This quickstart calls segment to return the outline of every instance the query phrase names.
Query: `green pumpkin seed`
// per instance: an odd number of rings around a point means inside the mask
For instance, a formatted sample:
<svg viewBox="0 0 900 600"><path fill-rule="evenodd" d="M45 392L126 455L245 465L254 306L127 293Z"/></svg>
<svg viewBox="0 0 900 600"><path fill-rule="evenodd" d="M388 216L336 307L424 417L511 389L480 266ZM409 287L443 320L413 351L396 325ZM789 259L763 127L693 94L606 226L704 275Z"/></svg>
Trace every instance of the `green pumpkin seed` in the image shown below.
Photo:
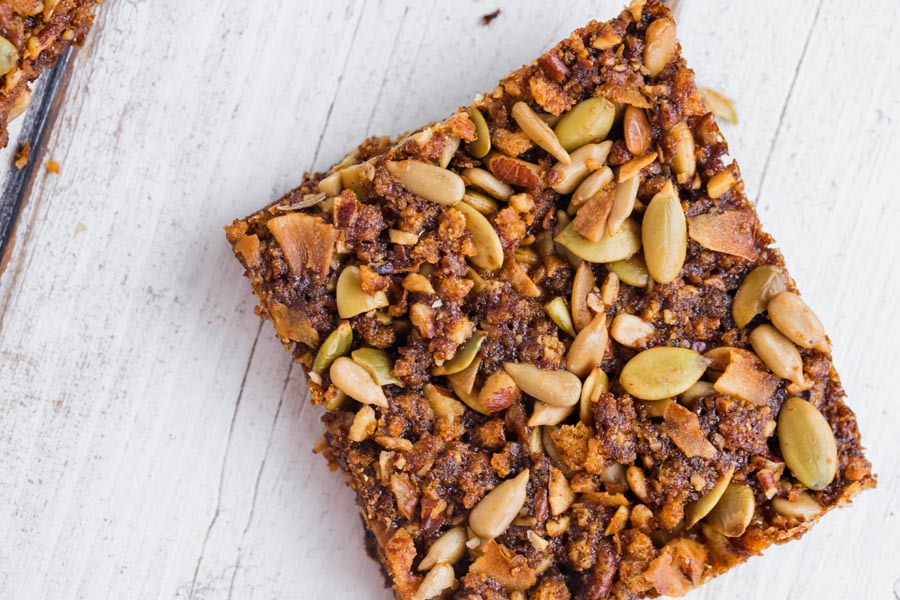
<svg viewBox="0 0 900 600"><path fill-rule="evenodd" d="M813 405L799 397L791 397L786 400L778 416L777 435L784 462L797 480L810 489L818 491L827 487L835 479L837 468L837 454L836 441L830 425L823 415Z"/></svg>
<svg viewBox="0 0 900 600"><path fill-rule="evenodd" d="M380 291L370 295L363 290L361 285L360 270L358 266L352 265L344 268L339 277L336 288L336 301L339 315L343 320L376 309L390 305L385 292Z"/></svg>
<svg viewBox="0 0 900 600"><path fill-rule="evenodd" d="M677 194L669 181L666 186L652 198L644 214L642 226L642 241L647 269L652 278L659 283L669 283L678 277L685 260L687 244L687 229L685 216Z"/></svg>
<svg viewBox="0 0 900 600"><path fill-rule="evenodd" d="M460 203L456 207L465 217L468 230L472 237L473 243L476 249L476 255L468 258L478 267L488 271L494 271L502 266L504 259L503 248L497 232L484 215L465 203Z"/></svg>
<svg viewBox="0 0 900 600"><path fill-rule="evenodd" d="M593 242L585 239L574 230L570 223L554 240L576 256L592 263L608 263L628 258L640 250L641 246L640 226L635 221L628 219L623 224L619 232L612 236L605 232L599 242Z"/></svg>
<svg viewBox="0 0 900 600"><path fill-rule="evenodd" d="M394 365L384 350L368 347L364 347L353 351L351 355L352 360L363 367L370 373L377 384L381 386L390 384L400 386L404 384L390 373Z"/></svg>
<svg viewBox="0 0 900 600"><path fill-rule="evenodd" d="M503 367L522 391L538 400L554 406L566 407L575 405L579 402L582 386L578 377L569 371L541 369L532 364L506 362Z"/></svg>
<svg viewBox="0 0 900 600"><path fill-rule="evenodd" d="M578 103L568 112L561 117L554 130L561 144L566 151L571 152L587 144L604 140L612 127L615 116L615 105L607 99L602 97L594 97Z"/></svg>
<svg viewBox="0 0 900 600"><path fill-rule="evenodd" d="M491 148L491 142L489 129L485 119L480 110L474 107L470 107L468 111L469 117L475 126L475 140L468 145L468 150L471 155L476 158L482 158L488 154Z"/></svg>
<svg viewBox="0 0 900 600"><path fill-rule="evenodd" d="M706 522L716 531L730 538L741 537L752 520L755 510L755 499L752 489L745 484L731 483L727 487L718 502L706 518Z"/></svg>
<svg viewBox="0 0 900 600"><path fill-rule="evenodd" d="M645 400L659 400L676 396L684 392L700 379L711 361L691 349L662 346L658 346L641 352L630 359L623 368L620 375L620 383L627 392L637 398Z"/></svg>
<svg viewBox="0 0 900 600"><path fill-rule="evenodd" d="M734 471L734 467L729 467L721 479L715 484L713 488L702 497L688 505L685 510L685 525L688 529L698 522L711 512L717 504L730 484Z"/></svg>
<svg viewBox="0 0 900 600"><path fill-rule="evenodd" d="M472 335L463 345L459 347L453 357L442 364L432 368L431 373L436 376L445 375L452 375L461 372L471 365L475 359L486 337L484 332L476 331Z"/></svg>
<svg viewBox="0 0 900 600"><path fill-rule="evenodd" d="M320 347L314 360L312 370L317 373L322 373L329 368L336 359L347 354L352 344L353 335L351 326L345 320L334 330L328 335Z"/></svg>
<svg viewBox="0 0 900 600"><path fill-rule="evenodd" d="M632 286L642 288L647 286L650 276L645 262L643 256L636 255L629 258L613 262L606 265L607 269L616 274L620 281Z"/></svg>
<svg viewBox="0 0 900 600"><path fill-rule="evenodd" d="M739 287L735 295L732 310L734 321L738 327L744 327L758 314L766 310L770 300L777 295L787 289L787 282L781 271L770 265L763 265L750 272Z"/></svg>
<svg viewBox="0 0 900 600"><path fill-rule="evenodd" d="M576 334L570 313L565 301L562 297L557 297L544 305L544 310L555 324L563 331L575 338Z"/></svg>
<svg viewBox="0 0 900 600"><path fill-rule="evenodd" d="M16 48L9 40L4 37L0 37L0 76L5 75L11 71L16 65L19 59L19 54Z"/></svg>

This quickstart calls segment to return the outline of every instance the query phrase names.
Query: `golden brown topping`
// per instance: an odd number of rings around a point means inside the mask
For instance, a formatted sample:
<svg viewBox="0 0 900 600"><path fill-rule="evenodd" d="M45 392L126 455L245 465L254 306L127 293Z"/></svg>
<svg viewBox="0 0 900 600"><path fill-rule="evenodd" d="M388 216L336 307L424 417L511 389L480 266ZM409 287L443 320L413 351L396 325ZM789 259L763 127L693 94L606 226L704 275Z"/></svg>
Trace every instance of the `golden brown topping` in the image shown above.
<svg viewBox="0 0 900 600"><path fill-rule="evenodd" d="M319 343L319 334L313 326L312 322L303 312L293 309L274 300L267 306L273 321L278 337L284 342L290 340L300 342L315 349Z"/></svg>
<svg viewBox="0 0 900 600"><path fill-rule="evenodd" d="M757 406L765 406L780 384L777 378L763 371L761 362L750 352L734 349L729 352L728 363L721 375L715 380L714 387L717 392L740 398Z"/></svg>
<svg viewBox="0 0 900 600"><path fill-rule="evenodd" d="M644 576L654 587L659 594L675 597L681 597L699 584L706 568L707 554L706 548L698 542L685 538L680 538L668 542L663 548L659 556L652 561Z"/></svg>
<svg viewBox="0 0 900 600"><path fill-rule="evenodd" d="M338 230L318 217L302 213L291 212L269 220L267 226L280 246L293 273L298 274L308 269L323 276L328 273L335 246L339 235Z"/></svg>
<svg viewBox="0 0 900 600"><path fill-rule="evenodd" d="M537 574L534 569L530 567L526 558L491 540L482 545L482 555L470 565L469 572L486 576L500 584L505 589L511 591L520 591L530 589L537 581Z"/></svg>
<svg viewBox="0 0 900 600"><path fill-rule="evenodd" d="M692 217L687 220L690 237L702 246L708 249L741 257L752 262L757 256L755 244L754 219L751 213L741 210L716 214L703 214Z"/></svg>
<svg viewBox="0 0 900 600"><path fill-rule="evenodd" d="M675 444L688 458L699 457L710 459L717 455L717 449L707 440L705 431L700 427L697 415L677 403L672 403L667 406L664 412L664 423L662 428Z"/></svg>

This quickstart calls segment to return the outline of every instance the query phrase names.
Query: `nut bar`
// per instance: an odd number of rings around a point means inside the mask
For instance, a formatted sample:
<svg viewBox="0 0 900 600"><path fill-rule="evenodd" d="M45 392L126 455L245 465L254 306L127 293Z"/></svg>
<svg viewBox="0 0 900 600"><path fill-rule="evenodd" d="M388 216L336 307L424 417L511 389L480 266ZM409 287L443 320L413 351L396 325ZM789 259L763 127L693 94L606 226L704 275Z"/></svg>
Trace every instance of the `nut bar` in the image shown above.
<svg viewBox="0 0 900 600"><path fill-rule="evenodd" d="M355 490L371 549L399 599L627 599L680 595L775 544L798 538L824 514L875 483L837 374L822 325L800 295L744 192L737 163L725 164L726 144L681 56L671 15L657 0L634 4L609 23L592 22L451 117L395 141L371 139L326 173L307 176L299 188L225 230L259 298L258 315L272 320L278 337L306 370L313 404L325 406L322 450Z"/></svg>
<svg viewBox="0 0 900 600"><path fill-rule="evenodd" d="M93 21L92 11L95 4L103 0L1 0L0 5L0 148L5 147L9 140L7 125L27 109L31 101L30 85L46 67L52 66L60 54L71 44L80 45Z"/></svg>

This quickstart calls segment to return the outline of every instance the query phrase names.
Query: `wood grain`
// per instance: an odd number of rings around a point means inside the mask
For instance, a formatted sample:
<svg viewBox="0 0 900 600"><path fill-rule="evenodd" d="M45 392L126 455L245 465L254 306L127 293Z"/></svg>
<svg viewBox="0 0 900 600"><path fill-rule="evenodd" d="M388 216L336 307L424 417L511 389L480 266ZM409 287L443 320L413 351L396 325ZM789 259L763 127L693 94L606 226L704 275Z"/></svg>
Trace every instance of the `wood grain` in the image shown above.
<svg viewBox="0 0 900 600"><path fill-rule="evenodd" d="M277 2L262 9L237 0L104 3L97 28L73 58L72 78L44 154L63 165L59 176L38 169L0 285L0 506L0 598L327 598L388 600L376 565L361 551L362 533L351 493L311 450L320 434L319 410L307 405L305 383L266 325L252 316L254 301L222 235L221 226L295 186L304 170L326 167L368 134L399 134L453 110L590 18L608 18L622 3L579 0L561 10L538 0L431 2ZM900 492L896 428L900 415L891 382L900 330L895 313L900 207L893 189L900 152L899 7L890 0L873 0L864 11L826 0L753 3L685 2L678 35L700 82L735 98L741 122L724 130L766 227L776 237L804 294L821 315L834 341L837 361L880 480L878 490L863 495L852 509L831 514L801 542L778 548L691 594L691 599L900 598L899 519L893 498ZM487 28L479 17L498 8L502 14Z"/></svg>

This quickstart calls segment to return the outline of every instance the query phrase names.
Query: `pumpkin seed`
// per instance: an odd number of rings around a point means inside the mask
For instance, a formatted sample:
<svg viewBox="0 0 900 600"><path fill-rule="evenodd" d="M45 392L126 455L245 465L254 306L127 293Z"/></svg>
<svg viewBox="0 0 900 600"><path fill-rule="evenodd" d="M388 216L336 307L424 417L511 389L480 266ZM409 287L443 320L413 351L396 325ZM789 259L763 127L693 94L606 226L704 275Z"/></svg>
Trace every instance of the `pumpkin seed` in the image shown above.
<svg viewBox="0 0 900 600"><path fill-rule="evenodd" d="M468 259L478 267L488 271L493 271L502 266L504 260L503 247L496 231L486 217L466 203L462 203L455 206L465 217L468 230L472 237L473 243L476 249L476 254Z"/></svg>
<svg viewBox="0 0 900 600"><path fill-rule="evenodd" d="M777 434L782 456L786 465L791 471L796 479L809 488L817 491L825 488L835 479L837 467L837 454L836 441L830 425L823 415L813 405L799 397L790 397L784 402L778 417Z"/></svg>
<svg viewBox="0 0 900 600"><path fill-rule="evenodd" d="M499 209L498 203L493 199L482 193L472 190L467 189L462 201L471 206L484 215L488 215L496 213Z"/></svg>
<svg viewBox="0 0 900 600"><path fill-rule="evenodd" d="M804 521L808 521L820 515L823 509L807 492L799 492L797 500L793 501L778 497L773 498L771 502L773 509L781 515L792 518L798 518Z"/></svg>
<svg viewBox="0 0 900 600"><path fill-rule="evenodd" d="M769 318L778 330L793 342L804 348L814 348L824 353L830 351L830 345L825 334L823 325L817 316L799 296L790 292L783 292L770 299L767 308Z"/></svg>
<svg viewBox="0 0 900 600"><path fill-rule="evenodd" d="M730 538L740 537L745 532L753 517L755 510L755 498L752 490L748 485L737 483L731 483L727 487L718 502L706 518L706 522L716 531Z"/></svg>
<svg viewBox="0 0 900 600"><path fill-rule="evenodd" d="M447 168L453 157L456 153L461 143L461 139L455 136L451 136L442 148L438 161L439 166L443 168Z"/></svg>
<svg viewBox="0 0 900 600"><path fill-rule="evenodd" d="M586 179L591 172L600 169L606 161L612 146L612 141L587 144L572 152L570 163L560 162L554 165L551 170L556 176L555 182L552 186L553 190L561 194L571 194Z"/></svg>
<svg viewBox="0 0 900 600"><path fill-rule="evenodd" d="M566 369L579 377L587 376L593 368L602 363L608 344L608 334L606 326L606 313L598 313L592 320L590 324L579 332L572 343L566 355Z"/></svg>
<svg viewBox="0 0 900 600"><path fill-rule="evenodd" d="M332 364L329 371L332 382L337 388L352 398L364 404L371 404L386 408L389 404L382 388L377 383L369 372L363 367L348 357L339 357Z"/></svg>
<svg viewBox="0 0 900 600"><path fill-rule="evenodd" d="M352 344L353 337L352 328L348 322L344 321L326 337L326 338L320 347L314 360L312 370L316 373L322 373L329 368L336 359L347 354Z"/></svg>
<svg viewBox="0 0 900 600"><path fill-rule="evenodd" d="M562 297L557 297L544 305L544 310L555 324L563 331L574 337L576 334L570 313L565 301Z"/></svg>
<svg viewBox="0 0 900 600"><path fill-rule="evenodd" d="M342 408L345 404L348 398L347 394L338 389L335 393L330 395L326 394L325 407L327 411L334 411Z"/></svg>
<svg viewBox="0 0 900 600"><path fill-rule="evenodd" d="M645 343L648 338L656 331L653 325L634 315L622 313L617 315L613 320L610 329L610 334L613 339L624 346L631 348L636 348Z"/></svg>
<svg viewBox="0 0 900 600"><path fill-rule="evenodd" d="M696 165L695 144L692 132L686 122L682 121L674 126L670 132L675 144L675 152L672 158L672 163L675 173L679 175L678 182L685 182L690 180L696 171Z"/></svg>
<svg viewBox="0 0 900 600"><path fill-rule="evenodd" d="M648 400L658 400L676 396L684 392L700 379L711 361L691 349L663 346L659 346L642 351L630 359L623 368L620 375L620 382L625 391L639 399Z"/></svg>
<svg viewBox="0 0 900 600"><path fill-rule="evenodd" d="M404 160L402 161L389 161L384 164L389 172L410 192L437 204L452 206L460 202L465 192L465 183L459 175L445 168L416 160Z"/></svg>
<svg viewBox="0 0 900 600"><path fill-rule="evenodd" d="M454 585L455 581L455 573L453 567L445 563L440 563L431 568L424 578L422 582L411 597L411 600L426 600L437 597Z"/></svg>
<svg viewBox="0 0 900 600"><path fill-rule="evenodd" d="M627 258L633 255L641 249L640 224L628 218L617 233L611 236L607 231L598 243L587 240L581 236L569 224L554 240L576 256L592 263L608 263Z"/></svg>
<svg viewBox="0 0 900 600"><path fill-rule="evenodd" d="M0 76L6 75L8 73L15 67L19 59L19 54L17 49L14 44L4 37L0 36Z"/></svg>
<svg viewBox="0 0 900 600"><path fill-rule="evenodd" d="M540 147L564 164L571 164L572 161L567 151L562 146L554 131L535 113L527 103L518 100L511 109L511 116L525 134Z"/></svg>
<svg viewBox="0 0 900 600"><path fill-rule="evenodd" d="M582 387L579 378L569 371L541 369L532 364L506 362L503 367L522 391L538 400L554 406L572 406L578 403Z"/></svg>
<svg viewBox="0 0 900 600"><path fill-rule="evenodd" d="M716 199L724 195L734 184L735 180L731 170L726 168L712 176L707 183L707 195L712 199Z"/></svg>
<svg viewBox="0 0 900 600"><path fill-rule="evenodd" d="M564 407L553 406L536 400L533 410L532 415L527 423L528 427L536 427L544 425L557 425L566 419L574 410L574 406Z"/></svg>
<svg viewBox="0 0 900 600"><path fill-rule="evenodd" d="M513 478L502 482L482 499L471 511L469 519L469 526L479 536L485 539L492 539L502 534L514 520L525 503L527 487L531 473L526 469Z"/></svg>
<svg viewBox="0 0 900 600"><path fill-rule="evenodd" d="M625 108L623 120L623 134L626 147L630 153L636 156L644 155L649 149L652 143L652 130L644 110L639 107L629 105Z"/></svg>
<svg viewBox="0 0 900 600"><path fill-rule="evenodd" d="M645 35L645 45L643 53L644 64L650 77L657 77L671 61L674 57L676 52L676 29L674 21L670 18L665 17L656 20L648 26Z"/></svg>
<svg viewBox="0 0 900 600"><path fill-rule="evenodd" d="M609 390L609 380L607 374L598 367L593 369L584 382L580 396L579 415L580 420L587 425L593 425L593 405L601 394L606 394Z"/></svg>
<svg viewBox="0 0 900 600"><path fill-rule="evenodd" d="M725 492L729 485L733 476L734 470L734 466L728 468L723 476L713 487L713 488L702 497L688 505L685 510L685 524L686 528L690 528L702 519L713 510Z"/></svg>
<svg viewBox="0 0 900 600"><path fill-rule="evenodd" d="M489 129L485 119L480 110L471 106L468 110L469 117L475 126L475 140L468 145L468 150L471 155L476 158L482 158L487 155L491 148L491 142Z"/></svg>
<svg viewBox="0 0 900 600"><path fill-rule="evenodd" d="M467 540L465 528L461 526L457 526L448 530L432 543L425 556L420 563L417 570L422 571L428 570L438 563L444 563L453 565L463 557L465 553L465 544Z"/></svg>
<svg viewBox="0 0 900 600"><path fill-rule="evenodd" d="M690 406L694 405L696 401L703 397L713 396L717 395L715 388L713 383L705 381L698 381L680 395L681 401L684 404Z"/></svg>
<svg viewBox="0 0 900 600"><path fill-rule="evenodd" d="M471 167L463 170L462 175L464 179L474 186L486 192L495 198L502 200L507 200L513 195L514 190L510 185L496 177L495 175L484 169Z"/></svg>
<svg viewBox="0 0 900 600"><path fill-rule="evenodd" d="M650 277L643 256L636 255L629 258L613 262L606 265L606 268L611 272L615 273L620 281L632 286L642 288L647 286Z"/></svg>
<svg viewBox="0 0 900 600"><path fill-rule="evenodd" d="M576 331L579 331L588 325L592 319L592 313L588 307L586 302L587 296L593 289L596 285L595 278L590 263L582 260L578 265L573 279L571 303L571 311L573 324Z"/></svg>
<svg viewBox="0 0 900 600"><path fill-rule="evenodd" d="M633 177L625 181L617 184L614 197L613 202L607 222L607 232L611 235L615 235L633 212L640 183L640 177Z"/></svg>
<svg viewBox="0 0 900 600"><path fill-rule="evenodd" d="M646 209L642 225L642 241L645 259L649 273L654 280L660 283L669 283L678 277L685 260L687 244L687 229L685 216L676 192L669 181L666 186L653 197Z"/></svg>
<svg viewBox="0 0 900 600"><path fill-rule="evenodd" d="M384 350L368 347L364 347L353 351L351 355L352 360L367 370L378 385L382 386L390 384L400 386L404 384L390 373L394 365Z"/></svg>
<svg viewBox="0 0 900 600"><path fill-rule="evenodd" d="M637 176L641 170L654 162L658 156L658 153L654 151L642 156L639 156L629 160L621 165L618 172L618 182L623 183Z"/></svg>
<svg viewBox="0 0 900 600"><path fill-rule="evenodd" d="M771 371L780 377L791 381L800 386L806 386L806 381L804 375L802 358L796 346L773 326L768 324L763 324L756 328L749 337L753 349Z"/></svg>
<svg viewBox="0 0 900 600"><path fill-rule="evenodd" d="M341 174L339 170L321 179L317 186L319 192L323 193L327 196L335 196L339 195L342 189L341 178Z"/></svg>
<svg viewBox="0 0 900 600"><path fill-rule="evenodd" d="M563 148L570 152L587 144L605 139L611 128L615 117L615 107L611 101L602 97L593 97L577 103L572 109L561 117L554 130Z"/></svg>
<svg viewBox="0 0 900 600"><path fill-rule="evenodd" d="M611 169L607 166L604 166L589 175L579 184L574 193L571 200L571 204L577 208L601 192L612 182L614 177Z"/></svg>
<svg viewBox="0 0 900 600"><path fill-rule="evenodd" d="M766 310L769 302L772 298L787 289L787 282L781 271L770 265L762 265L749 273L739 287L735 295L732 310L734 320L737 327L744 327L758 314Z"/></svg>
<svg viewBox="0 0 900 600"><path fill-rule="evenodd" d="M371 295L362 290L359 266L353 265L344 268L338 279L336 289L336 302L340 318L345 319L389 305L388 298L382 290Z"/></svg>
<svg viewBox="0 0 900 600"><path fill-rule="evenodd" d="M457 374L471 365L476 357L486 337L485 333L477 330L463 345L459 347L453 357L442 364L432 368L431 374L436 376Z"/></svg>

